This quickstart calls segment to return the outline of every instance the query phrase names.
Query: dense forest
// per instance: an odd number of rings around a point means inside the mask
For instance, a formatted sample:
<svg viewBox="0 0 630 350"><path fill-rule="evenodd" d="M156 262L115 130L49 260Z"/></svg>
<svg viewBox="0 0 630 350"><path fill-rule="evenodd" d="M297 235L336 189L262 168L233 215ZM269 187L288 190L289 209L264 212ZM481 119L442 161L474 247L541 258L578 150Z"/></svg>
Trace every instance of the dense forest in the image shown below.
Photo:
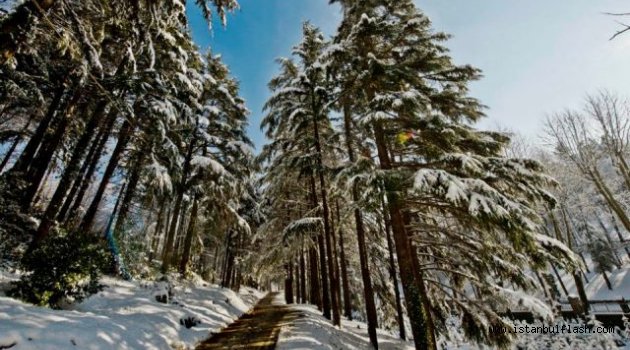
<svg viewBox="0 0 630 350"><path fill-rule="evenodd" d="M515 334L494 332L490 329L514 327L509 312L522 309L546 321L560 315L563 301L584 321L597 322L586 285L599 276L612 291L611 274L627 269L630 258L630 103L620 94L604 90L590 94L579 109L569 109L547 117L543 146L530 142L515 132L477 129L487 108L468 91L471 83L482 78L479 68L454 63L446 46L449 35L434 30L428 17L410 0L336 0L344 15L332 38L307 21L290 57L277 59L278 73L268 84L271 94L265 105L261 128L269 142L257 152L246 131L251 113L239 93L239 82L216 52L202 53L191 37L185 1L26 0L0 16L0 268L22 272L6 295L56 310L100 291L99 279L106 274L123 280L198 279L237 291L243 286L264 290L282 289L287 304L313 304L336 327L343 319L365 321L370 343L378 349L380 328L395 332L402 339L412 339L416 349L435 349L458 332L468 342L506 348L518 340ZM240 7L235 0L196 0L209 25L215 18L227 26L227 13ZM595 336L590 348L607 348L612 340Z"/></svg>

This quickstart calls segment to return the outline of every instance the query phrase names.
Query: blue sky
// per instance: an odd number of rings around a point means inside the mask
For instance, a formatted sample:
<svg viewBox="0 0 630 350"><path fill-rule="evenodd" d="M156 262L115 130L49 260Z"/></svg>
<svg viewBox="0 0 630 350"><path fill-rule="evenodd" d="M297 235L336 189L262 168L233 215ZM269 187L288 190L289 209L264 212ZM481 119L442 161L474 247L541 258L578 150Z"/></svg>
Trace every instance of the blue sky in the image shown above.
<svg viewBox="0 0 630 350"><path fill-rule="evenodd" d="M499 126L518 131L538 144L542 131L542 123L547 115L565 108L579 107L585 95L603 88L630 95L630 34L613 41L607 40L619 27L614 17L606 16L604 12L630 12L630 4L622 0L540 0L518 1L492 0L417 0L418 6L428 14L434 24L434 28L452 34L454 38L447 43L456 62L471 64L483 70L484 78L471 86L472 95L489 107L486 118L478 127L494 129ZM195 41L204 50L211 48L214 54L221 54L235 76L241 83L241 92L252 112L249 131L258 148L266 141L258 129L263 105L269 94L266 84L276 72L275 58L288 56L292 47L300 40L301 23L308 19L330 36L334 33L341 16L339 7L328 5L328 0L239 0L242 9L229 16L227 29L216 24L211 32L192 3L189 7L189 17Z"/></svg>

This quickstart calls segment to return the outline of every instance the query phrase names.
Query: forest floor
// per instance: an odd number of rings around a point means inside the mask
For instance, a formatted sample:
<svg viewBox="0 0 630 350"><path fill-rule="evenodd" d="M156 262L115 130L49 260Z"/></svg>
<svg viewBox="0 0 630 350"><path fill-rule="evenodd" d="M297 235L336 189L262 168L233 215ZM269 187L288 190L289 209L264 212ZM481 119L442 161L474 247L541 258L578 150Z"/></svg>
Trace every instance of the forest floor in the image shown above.
<svg viewBox="0 0 630 350"><path fill-rule="evenodd" d="M283 326L287 325L297 318L304 315L297 310L277 301L279 293L269 293L266 297L261 300L252 310L233 323L198 346L196 350L207 350L224 349L228 350L245 349L260 350L275 349L279 334Z"/></svg>
<svg viewBox="0 0 630 350"><path fill-rule="evenodd" d="M366 323L342 319L342 327L336 327L321 315L321 311L312 305L298 304L287 305L284 300L284 294L273 292L264 297L251 311L245 314L238 320L210 338L198 346L196 350L213 350L217 349L234 350L248 349L257 350L269 350L273 349L284 350L325 350L340 349L347 350L354 349L359 350L370 349ZM413 349L412 344L398 340L394 334L378 329L380 349Z"/></svg>

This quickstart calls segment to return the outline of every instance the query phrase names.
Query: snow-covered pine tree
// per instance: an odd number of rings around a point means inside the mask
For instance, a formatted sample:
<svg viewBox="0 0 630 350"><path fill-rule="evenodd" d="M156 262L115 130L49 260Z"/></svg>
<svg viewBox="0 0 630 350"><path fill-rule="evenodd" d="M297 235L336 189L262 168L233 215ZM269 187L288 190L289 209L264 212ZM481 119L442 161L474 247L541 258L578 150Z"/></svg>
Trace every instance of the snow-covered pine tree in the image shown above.
<svg viewBox="0 0 630 350"><path fill-rule="evenodd" d="M417 349L435 348L435 332L443 329L445 317L453 311L463 318L467 335L476 340L503 345L509 337L488 333L489 326L506 322L490 306L519 301L540 312L542 302L507 288L507 282L529 291L538 284L528 276L528 269L540 269L546 261L572 262L572 253L559 242L540 234L538 205L551 205L555 202L546 189L554 181L542 174L542 167L535 161L501 158L501 152L509 137L499 133L477 131L466 125L483 117L482 104L468 96L467 84L479 77L479 71L469 66L458 66L452 63L442 42L448 38L446 34L432 32L429 20L409 1L343 1L344 19L328 55L341 67L341 93L351 97L355 123L360 126L364 137L374 139L381 170L376 176L385 187L407 308ZM497 302L488 300L491 295L497 296Z"/></svg>
<svg viewBox="0 0 630 350"><path fill-rule="evenodd" d="M218 57L201 58L188 32L184 3L179 1L140 4L126 1L92 1L53 2L42 12L28 13L28 19L19 24L20 32L10 32L13 14L1 23L1 35L14 39L24 36L30 44L28 48L3 40L3 64L0 68L0 82L4 88L0 100L3 121L21 121L21 129L0 127L0 142L14 142L2 161L2 197L12 203L3 206L3 227L26 240L37 234L33 246L58 228L79 234L100 229L101 217L117 218L113 236L129 243L150 240L141 249L153 250L178 247L172 254L183 272L192 265L196 271L206 271L211 262L200 263L194 253L198 248L195 238L204 229L203 237L215 235L221 228L241 232L239 255L246 252L248 224L240 216L241 201L252 171L251 141L246 137L247 111L238 95L238 85ZM199 1L209 10L215 5L220 18L238 6L237 1ZM170 192L181 193L188 204L175 215L176 202L169 199ZM209 218L226 217L225 227L212 227L202 213ZM162 235L176 225L177 239L169 243ZM187 171L183 171L189 144L195 144ZM37 1L27 1L15 11L17 15ZM94 177L100 167L102 172L93 194ZM115 213L109 214L112 202L120 202ZM39 229L32 225L40 218ZM53 177L60 178L55 182L45 180ZM122 186L125 191L114 191Z"/></svg>
<svg viewBox="0 0 630 350"><path fill-rule="evenodd" d="M286 59L280 60L283 69L280 75L272 80L270 86L274 93L265 106L269 112L262 125L268 132L272 139L278 138L277 142L283 141L287 143L285 147L303 145L301 152L307 156L303 158L293 157L296 162L310 165L304 174L309 177L311 190L319 188L311 193L314 205L319 202L317 198L321 199L321 215L324 224L323 249L320 245L320 255L322 278L323 308L325 317L332 318L334 324L340 324L339 281L335 262L331 206L329 198L329 189L326 172L330 166L329 162L334 159L334 145L331 141L336 137L329 119L329 81L319 60L321 54L327 45L320 31L306 22L303 28L303 41L293 49L294 56L299 59L298 64ZM330 297L328 293L328 286L330 286Z"/></svg>

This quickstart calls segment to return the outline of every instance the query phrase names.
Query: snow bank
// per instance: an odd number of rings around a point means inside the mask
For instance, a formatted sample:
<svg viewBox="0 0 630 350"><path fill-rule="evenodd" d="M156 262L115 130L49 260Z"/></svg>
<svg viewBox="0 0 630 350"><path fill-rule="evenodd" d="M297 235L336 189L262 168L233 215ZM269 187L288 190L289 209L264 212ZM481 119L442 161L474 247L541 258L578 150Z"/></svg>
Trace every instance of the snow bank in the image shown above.
<svg viewBox="0 0 630 350"><path fill-rule="evenodd" d="M282 328L276 350L321 350L338 349L351 350L355 349L362 350L370 348L366 323L352 321L342 318L342 325L341 329L334 327L330 320L325 319L313 305L291 305L300 312L300 317ZM378 329L379 349L414 349L413 343L400 341L394 334ZM276 303L283 303L283 295L279 294Z"/></svg>
<svg viewBox="0 0 630 350"><path fill-rule="evenodd" d="M184 349L193 348L195 344L209 337L211 332L216 332L250 309L263 294L253 289L242 288L239 294L227 289L205 283L176 283L139 281L129 282L105 277L101 282L106 286L104 290L68 310L55 310L34 306L0 295L0 347L17 343L12 349L165 349ZM181 324L186 319L201 321L190 329ZM172 291L167 303L157 302L156 296L168 295L168 290ZM14 276L0 273L0 281L4 284Z"/></svg>

